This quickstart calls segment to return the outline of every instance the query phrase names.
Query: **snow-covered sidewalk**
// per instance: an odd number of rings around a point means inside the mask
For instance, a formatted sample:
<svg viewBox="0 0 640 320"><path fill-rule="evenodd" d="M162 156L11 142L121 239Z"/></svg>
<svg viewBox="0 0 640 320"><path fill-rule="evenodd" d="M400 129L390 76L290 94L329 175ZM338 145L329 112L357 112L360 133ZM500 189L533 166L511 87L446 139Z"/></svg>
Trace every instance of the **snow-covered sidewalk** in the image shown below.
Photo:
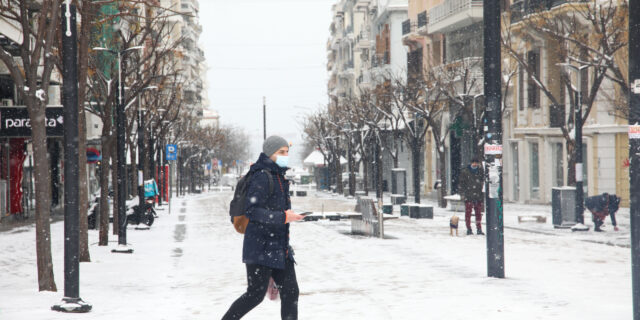
<svg viewBox="0 0 640 320"><path fill-rule="evenodd" d="M452 213L437 208L434 220L416 220L403 217L385 222L386 240L349 235L350 221L333 221L299 222L292 226L291 242L296 252L297 270L301 293L299 303L300 319L631 319L630 249L582 241L582 237L600 237L593 232L577 235L565 230L550 229L551 235L511 228L511 212L536 212L535 206L509 207L505 206L505 236L506 280L486 277L486 238L479 236L449 237L448 218ZM236 233L230 224L226 208L231 197L231 192L216 192L173 200L171 215L164 209L150 231L128 229L128 239L136 251L130 255L110 253L118 238L112 236L113 247L97 247L97 231L90 232L92 262L81 264L81 297L93 305L93 312L82 315L59 314L48 309L62 298L63 275L62 268L63 222L52 224L55 277L60 291L56 293L37 293L34 234L31 226L0 233L0 312L1 319L219 319L229 306L246 288L246 275L241 259L242 236ZM292 198L294 208L309 210L347 210L356 201L310 192L309 197ZM266 300L244 319L279 319L279 304ZM621 222L620 236L628 235L628 227Z"/></svg>

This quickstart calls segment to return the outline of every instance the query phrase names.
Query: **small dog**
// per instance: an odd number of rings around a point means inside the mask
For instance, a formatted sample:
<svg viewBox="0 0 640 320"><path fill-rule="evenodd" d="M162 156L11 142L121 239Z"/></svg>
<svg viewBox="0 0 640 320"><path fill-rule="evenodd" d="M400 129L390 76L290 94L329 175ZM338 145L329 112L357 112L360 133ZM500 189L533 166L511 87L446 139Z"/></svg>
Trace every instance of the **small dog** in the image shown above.
<svg viewBox="0 0 640 320"><path fill-rule="evenodd" d="M458 229L459 217L455 215L453 215L450 220L450 236L453 236L453 232L455 228L455 233L457 237L458 235Z"/></svg>

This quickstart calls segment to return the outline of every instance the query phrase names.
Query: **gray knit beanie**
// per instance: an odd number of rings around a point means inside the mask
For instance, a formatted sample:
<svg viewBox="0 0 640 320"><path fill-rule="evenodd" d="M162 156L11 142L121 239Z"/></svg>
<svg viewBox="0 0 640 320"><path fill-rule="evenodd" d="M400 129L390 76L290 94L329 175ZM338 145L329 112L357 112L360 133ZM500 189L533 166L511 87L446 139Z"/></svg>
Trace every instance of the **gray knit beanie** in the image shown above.
<svg viewBox="0 0 640 320"><path fill-rule="evenodd" d="M269 157L272 155L282 147L286 146L288 147L289 145L287 141L283 138L275 135L267 138L263 143L263 153Z"/></svg>

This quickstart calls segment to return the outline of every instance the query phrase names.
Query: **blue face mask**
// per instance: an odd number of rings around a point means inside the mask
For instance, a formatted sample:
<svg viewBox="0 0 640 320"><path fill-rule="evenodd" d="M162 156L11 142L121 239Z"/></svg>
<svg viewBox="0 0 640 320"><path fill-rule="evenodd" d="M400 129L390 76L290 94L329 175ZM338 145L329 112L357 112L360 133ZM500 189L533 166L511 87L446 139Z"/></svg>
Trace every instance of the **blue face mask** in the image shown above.
<svg viewBox="0 0 640 320"><path fill-rule="evenodd" d="M288 161L289 157L287 156L282 156L278 155L276 160L276 164L282 168L286 168L288 164Z"/></svg>

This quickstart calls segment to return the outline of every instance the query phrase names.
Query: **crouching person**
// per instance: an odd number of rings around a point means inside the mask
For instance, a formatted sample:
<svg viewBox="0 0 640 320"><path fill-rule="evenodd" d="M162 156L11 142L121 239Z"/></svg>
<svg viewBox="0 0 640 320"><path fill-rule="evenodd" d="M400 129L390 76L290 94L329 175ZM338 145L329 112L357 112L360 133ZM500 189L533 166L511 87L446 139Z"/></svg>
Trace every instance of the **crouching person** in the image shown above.
<svg viewBox="0 0 640 320"><path fill-rule="evenodd" d="M617 223L615 215L619 208L620 198L613 194L604 193L601 195L589 197L585 199L585 205L592 214L592 219L595 226L594 231L599 232L603 231L601 228L607 216L610 216L612 225L614 226L614 230L618 231Z"/></svg>

